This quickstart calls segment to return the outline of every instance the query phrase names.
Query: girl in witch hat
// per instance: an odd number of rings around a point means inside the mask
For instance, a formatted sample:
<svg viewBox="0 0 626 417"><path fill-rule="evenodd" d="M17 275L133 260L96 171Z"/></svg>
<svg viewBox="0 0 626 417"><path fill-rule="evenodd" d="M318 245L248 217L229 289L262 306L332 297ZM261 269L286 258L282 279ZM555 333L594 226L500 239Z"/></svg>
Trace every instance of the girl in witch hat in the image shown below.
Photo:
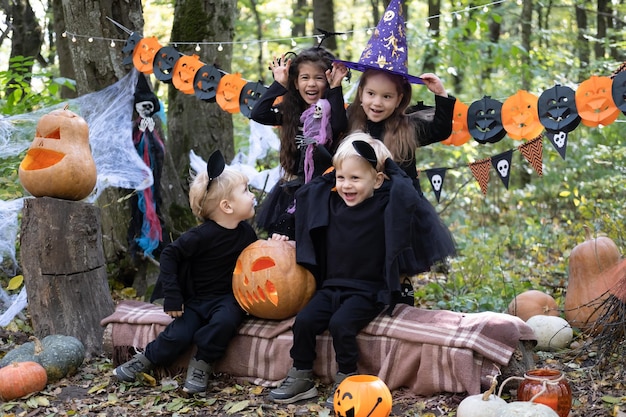
<svg viewBox="0 0 626 417"><path fill-rule="evenodd" d="M419 203L421 214L418 218L420 223L420 233L414 237L414 248L419 248L416 252L420 257L423 271L429 271L433 265L443 262L446 258L455 254L455 245L451 234L431 204L422 194L419 183L415 155L417 148L444 140L450 136L452 129L453 110L456 99L448 95L440 79L435 74L427 73L418 77L408 74L407 68L408 54L405 23L400 0L392 0L386 10L364 50L358 62L336 61L351 69L363 72L359 82L356 98L348 108L349 132L361 130L382 141L392 153L393 159L407 174L412 180L415 188L420 196ZM423 113L407 114L411 98L412 84L422 84L435 94L434 116L422 117ZM406 302L413 304L411 285L407 283L405 291L407 295Z"/></svg>

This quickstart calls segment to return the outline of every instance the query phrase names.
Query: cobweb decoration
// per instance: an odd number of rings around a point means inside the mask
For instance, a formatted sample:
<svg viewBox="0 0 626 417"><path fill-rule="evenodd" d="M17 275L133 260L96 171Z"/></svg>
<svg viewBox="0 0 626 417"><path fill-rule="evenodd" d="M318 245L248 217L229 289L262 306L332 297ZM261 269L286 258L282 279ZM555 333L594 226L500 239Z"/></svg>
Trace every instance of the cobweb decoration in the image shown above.
<svg viewBox="0 0 626 417"><path fill-rule="evenodd" d="M17 261L15 257L15 243L17 238L18 226L18 215L23 207L23 197L7 202L0 200L0 267L5 274L11 277L16 274L16 269Z"/></svg>

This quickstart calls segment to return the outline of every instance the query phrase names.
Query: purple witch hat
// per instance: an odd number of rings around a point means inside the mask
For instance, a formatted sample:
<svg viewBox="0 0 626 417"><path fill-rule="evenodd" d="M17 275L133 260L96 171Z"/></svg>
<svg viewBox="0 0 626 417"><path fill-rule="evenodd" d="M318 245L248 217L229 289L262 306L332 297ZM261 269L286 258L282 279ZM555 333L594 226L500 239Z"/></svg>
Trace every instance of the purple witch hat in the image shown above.
<svg viewBox="0 0 626 417"><path fill-rule="evenodd" d="M363 72L368 69L382 70L405 77L410 83L417 84L423 84L422 78L408 74L407 66L408 56L408 51L406 39L406 27L400 0L392 0L386 10L383 16L375 29L358 62L353 62L337 60L335 62L343 63L346 67Z"/></svg>

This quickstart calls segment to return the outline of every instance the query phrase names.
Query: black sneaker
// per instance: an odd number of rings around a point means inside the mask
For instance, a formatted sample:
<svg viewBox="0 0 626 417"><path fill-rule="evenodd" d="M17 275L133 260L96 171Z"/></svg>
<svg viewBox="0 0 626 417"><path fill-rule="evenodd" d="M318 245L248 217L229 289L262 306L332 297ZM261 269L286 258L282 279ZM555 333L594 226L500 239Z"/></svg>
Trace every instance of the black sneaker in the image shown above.
<svg viewBox="0 0 626 417"><path fill-rule="evenodd" d="M296 370L295 368L291 368L286 378L279 387L270 391L269 397L275 402L281 404L290 404L302 400L316 397L318 393L313 380L313 374L312 370Z"/></svg>
<svg viewBox="0 0 626 417"><path fill-rule="evenodd" d="M193 357L189 363L185 382L182 391L193 394L206 391L209 375L212 372L211 365L203 360L197 360Z"/></svg>
<svg viewBox="0 0 626 417"><path fill-rule="evenodd" d="M144 354L138 353L130 360L114 369L113 373L119 381L130 382L135 381L137 373L142 373L148 371L152 369L153 365L146 357Z"/></svg>
<svg viewBox="0 0 626 417"><path fill-rule="evenodd" d="M332 410L334 409L334 397L338 387L343 380L349 376L356 375L356 372L348 373L350 374L345 374L341 372L338 372L335 376L334 381L335 379L335 382L332 388L331 394L329 396L326 400L325 406Z"/></svg>

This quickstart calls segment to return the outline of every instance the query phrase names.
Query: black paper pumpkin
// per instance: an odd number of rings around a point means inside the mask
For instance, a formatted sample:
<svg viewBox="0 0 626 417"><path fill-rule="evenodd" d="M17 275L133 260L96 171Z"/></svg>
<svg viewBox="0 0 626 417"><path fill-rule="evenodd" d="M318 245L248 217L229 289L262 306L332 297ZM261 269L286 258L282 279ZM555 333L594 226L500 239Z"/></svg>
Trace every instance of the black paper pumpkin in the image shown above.
<svg viewBox="0 0 626 417"><path fill-rule="evenodd" d="M194 80L194 91L197 98L209 102L215 102L216 98L217 88L223 74L218 68L213 65L208 65L208 64L201 67L196 73Z"/></svg>
<svg viewBox="0 0 626 417"><path fill-rule="evenodd" d="M619 110L626 115L626 71L621 71L613 78L612 85L612 96L615 103Z"/></svg>
<svg viewBox="0 0 626 417"><path fill-rule="evenodd" d="M153 65L153 71L156 78L162 82L171 83L173 75L173 69L176 63L181 56L181 53L174 47L167 46L158 50L154 58Z"/></svg>
<svg viewBox="0 0 626 417"><path fill-rule="evenodd" d="M571 132L578 126L581 120L576 107L575 95L575 91L569 87L558 84L545 91L539 96L537 109L540 121L545 128L549 131L556 132Z"/></svg>
<svg viewBox="0 0 626 417"><path fill-rule="evenodd" d="M128 65L133 64L133 55L135 48L140 40L143 38L137 32L133 32L126 41L122 51L124 57L122 61L123 65Z"/></svg>
<svg viewBox="0 0 626 417"><path fill-rule="evenodd" d="M256 103L267 89L261 82L248 82L241 91L239 100L240 102L240 111L244 116L249 117L252 109Z"/></svg>
<svg viewBox="0 0 626 417"><path fill-rule="evenodd" d="M469 108L467 118L469 132L476 141L482 144L487 143L495 143L499 141L506 135L506 131L503 126L501 117L502 103L488 96L484 96L483 98L472 103Z"/></svg>

